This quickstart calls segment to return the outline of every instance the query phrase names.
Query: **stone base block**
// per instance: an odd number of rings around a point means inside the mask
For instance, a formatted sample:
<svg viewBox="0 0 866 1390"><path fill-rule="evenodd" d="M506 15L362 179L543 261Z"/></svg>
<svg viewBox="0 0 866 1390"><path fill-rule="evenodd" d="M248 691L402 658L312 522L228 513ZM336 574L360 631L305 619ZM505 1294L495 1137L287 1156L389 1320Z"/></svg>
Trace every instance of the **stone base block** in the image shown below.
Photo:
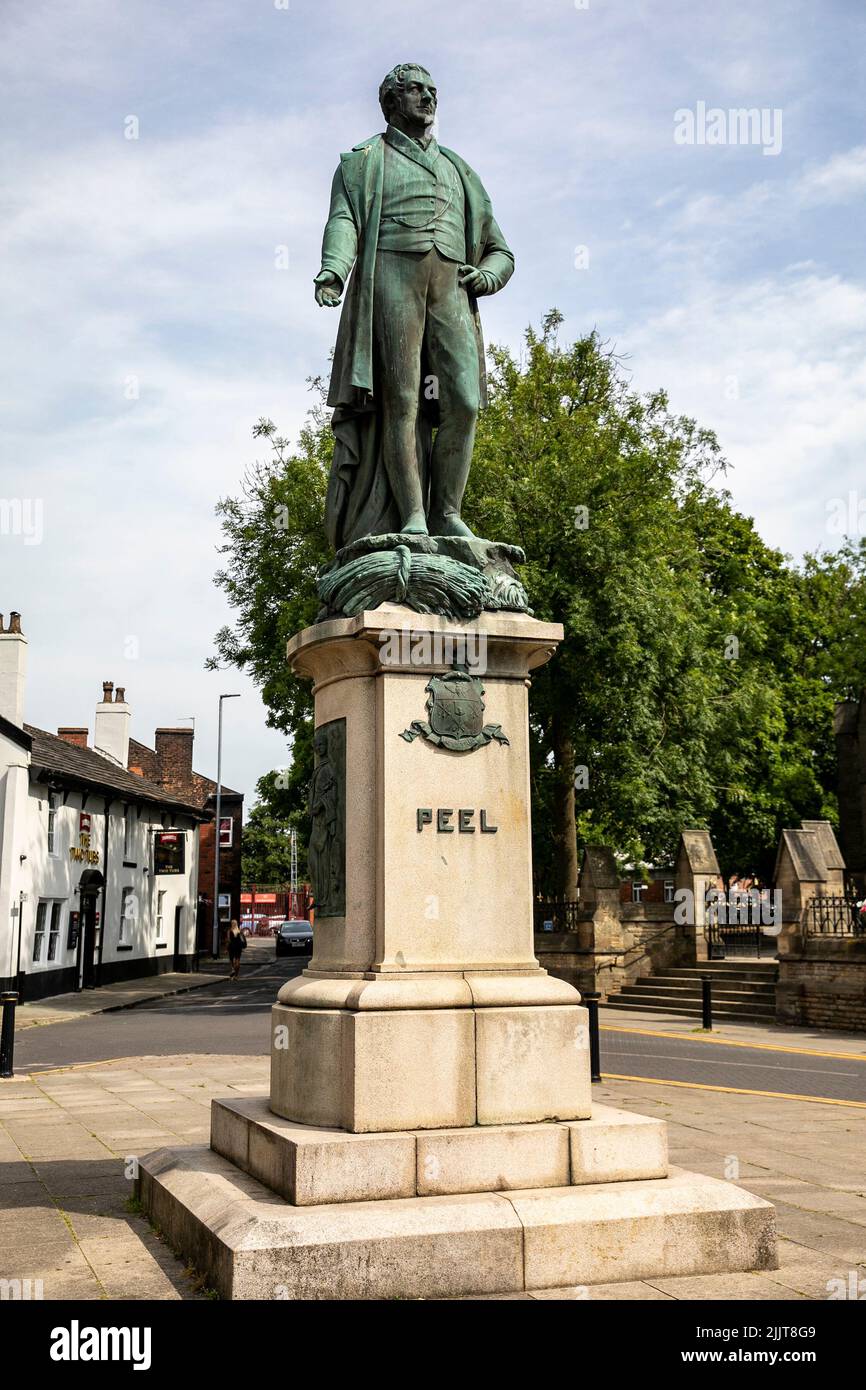
<svg viewBox="0 0 866 1390"><path fill-rule="evenodd" d="M725 1182L673 1169L667 1179L571 1187L293 1207L209 1148L162 1149L141 1161L137 1190L145 1209L178 1254L187 1259L224 1299L351 1299L438 1298L726 1272L776 1268L775 1213L771 1205Z"/></svg>
<svg viewBox="0 0 866 1390"><path fill-rule="evenodd" d="M301 1007L277 1003L272 1010L271 1108L279 1115L302 1124L344 1129L356 1133L523 1123L587 1118L591 1111L587 1010L577 1005L521 1005L508 1007L357 1010Z"/></svg>
<svg viewBox="0 0 866 1390"><path fill-rule="evenodd" d="M590 1119L570 1123L493 1126L365 1134L301 1125L274 1115L264 1097L212 1101L211 1148L292 1204L300 1206L419 1196L487 1192L664 1177L667 1173L666 1125L661 1121L596 1104Z"/></svg>

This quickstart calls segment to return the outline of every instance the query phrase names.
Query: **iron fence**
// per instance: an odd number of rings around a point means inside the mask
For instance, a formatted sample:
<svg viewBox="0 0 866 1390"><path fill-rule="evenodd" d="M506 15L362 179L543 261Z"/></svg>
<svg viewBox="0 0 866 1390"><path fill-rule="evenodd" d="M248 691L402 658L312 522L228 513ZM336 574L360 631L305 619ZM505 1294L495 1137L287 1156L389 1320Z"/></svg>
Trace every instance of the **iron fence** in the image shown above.
<svg viewBox="0 0 866 1390"><path fill-rule="evenodd" d="M580 905L577 900L548 900L533 902L534 928L536 932L576 932Z"/></svg>
<svg viewBox="0 0 866 1390"><path fill-rule="evenodd" d="M806 935L837 936L866 936L866 918L859 910L856 903L847 897L827 895L810 899L805 906L803 913L803 926Z"/></svg>

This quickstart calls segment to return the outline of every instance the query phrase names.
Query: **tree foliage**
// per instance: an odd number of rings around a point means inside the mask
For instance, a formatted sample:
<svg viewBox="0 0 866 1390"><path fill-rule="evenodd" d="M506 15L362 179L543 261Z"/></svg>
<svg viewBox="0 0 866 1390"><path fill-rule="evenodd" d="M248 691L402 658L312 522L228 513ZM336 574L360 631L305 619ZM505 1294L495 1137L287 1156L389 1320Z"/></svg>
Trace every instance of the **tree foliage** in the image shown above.
<svg viewBox="0 0 866 1390"><path fill-rule="evenodd" d="M866 542L807 557L798 566L763 542L750 519L736 512L723 485L725 463L713 434L671 411L663 391L641 395L632 389L622 363L593 333L560 347L561 316L552 311L537 332L529 329L520 358L500 346L490 351L489 407L480 417L464 513L477 534L520 544L528 556L523 574L537 618L564 624L565 637L554 659L535 674L529 699L536 887L545 894L573 895L580 844L605 842L626 857L664 861L673 854L682 827L710 828L724 871L770 873L779 830L808 816L834 816L833 701L855 694L866 685ZM249 671L261 688L271 724L294 741L289 787L261 779L250 856L267 865L280 824L305 828L304 794L312 768L310 687L292 675L285 661L286 641L316 617L315 574L328 557L322 522L332 436L321 401L316 404L295 450L263 419L253 433L270 444L271 457L247 470L239 498L220 501L224 563L216 578L236 612L236 622L216 635L218 659Z"/></svg>

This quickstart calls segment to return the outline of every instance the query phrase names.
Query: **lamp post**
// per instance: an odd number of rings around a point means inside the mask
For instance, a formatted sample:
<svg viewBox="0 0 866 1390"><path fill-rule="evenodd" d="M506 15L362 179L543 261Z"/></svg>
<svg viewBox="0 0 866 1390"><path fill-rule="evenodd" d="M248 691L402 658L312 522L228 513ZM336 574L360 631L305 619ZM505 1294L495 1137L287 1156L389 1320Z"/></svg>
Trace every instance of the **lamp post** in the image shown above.
<svg viewBox="0 0 866 1390"><path fill-rule="evenodd" d="M222 726L223 716L223 700L230 698L239 698L239 694L220 694L219 699L218 731L217 783L216 794L215 849L212 953L215 959L219 954L219 902L221 789Z"/></svg>

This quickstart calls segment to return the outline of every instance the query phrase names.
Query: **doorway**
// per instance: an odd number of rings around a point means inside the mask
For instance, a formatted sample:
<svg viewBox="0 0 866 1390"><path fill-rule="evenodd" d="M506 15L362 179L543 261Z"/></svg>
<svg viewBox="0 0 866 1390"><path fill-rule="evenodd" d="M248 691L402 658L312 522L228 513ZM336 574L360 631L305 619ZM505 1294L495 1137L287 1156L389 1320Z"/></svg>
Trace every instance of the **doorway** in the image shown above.
<svg viewBox="0 0 866 1390"><path fill-rule="evenodd" d="M80 969L79 973L80 987L84 989L94 988L96 984L96 936L97 896L96 892L82 892L80 914Z"/></svg>
<svg viewBox="0 0 866 1390"><path fill-rule="evenodd" d="M83 872L78 887L80 900L79 937L77 963L76 990L94 988L98 985L99 963L99 942L100 924L97 903L104 886L104 877L99 869L88 869Z"/></svg>

